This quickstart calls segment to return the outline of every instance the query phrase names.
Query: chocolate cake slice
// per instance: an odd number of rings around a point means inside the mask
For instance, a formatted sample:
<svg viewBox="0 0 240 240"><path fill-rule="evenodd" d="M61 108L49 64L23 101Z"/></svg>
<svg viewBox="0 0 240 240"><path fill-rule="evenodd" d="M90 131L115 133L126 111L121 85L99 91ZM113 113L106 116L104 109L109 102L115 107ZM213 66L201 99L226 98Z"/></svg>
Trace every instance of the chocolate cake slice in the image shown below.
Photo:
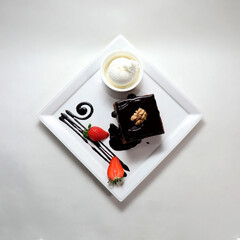
<svg viewBox="0 0 240 240"><path fill-rule="evenodd" d="M164 130L162 122L160 115L154 95L155 94L149 94L151 95L137 96L132 95L130 99L118 101L113 104L115 112L116 117L119 125L119 130L121 134L122 138L122 143L125 144L133 142L138 141L144 138L156 135L163 134Z"/></svg>

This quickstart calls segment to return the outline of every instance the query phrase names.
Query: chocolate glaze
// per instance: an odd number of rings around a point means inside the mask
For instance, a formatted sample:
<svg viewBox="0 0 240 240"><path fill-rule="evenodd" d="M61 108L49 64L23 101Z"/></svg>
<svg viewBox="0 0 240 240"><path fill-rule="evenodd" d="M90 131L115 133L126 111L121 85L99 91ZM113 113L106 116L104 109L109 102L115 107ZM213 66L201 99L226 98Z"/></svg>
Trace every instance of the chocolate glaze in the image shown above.
<svg viewBox="0 0 240 240"><path fill-rule="evenodd" d="M114 110L111 114L112 117L115 118L116 118L117 115L115 111Z"/></svg>
<svg viewBox="0 0 240 240"><path fill-rule="evenodd" d="M131 141L133 142L123 144L122 140L122 136L120 128L119 128L113 124L110 124L110 127L108 131L109 131L110 135L110 139L109 143L112 148L117 151L128 150L134 147L141 142L141 140Z"/></svg>
<svg viewBox="0 0 240 240"><path fill-rule="evenodd" d="M127 97L127 99L133 99L137 96L133 93L130 93Z"/></svg>
<svg viewBox="0 0 240 240"><path fill-rule="evenodd" d="M117 114L117 118L122 136L124 142L130 142L143 139L143 138L165 133L164 131L158 108L153 94L149 95L146 95L120 101L114 102L114 108ZM138 108L144 109L147 113L147 119L141 124L137 126L130 119L133 114Z"/></svg>

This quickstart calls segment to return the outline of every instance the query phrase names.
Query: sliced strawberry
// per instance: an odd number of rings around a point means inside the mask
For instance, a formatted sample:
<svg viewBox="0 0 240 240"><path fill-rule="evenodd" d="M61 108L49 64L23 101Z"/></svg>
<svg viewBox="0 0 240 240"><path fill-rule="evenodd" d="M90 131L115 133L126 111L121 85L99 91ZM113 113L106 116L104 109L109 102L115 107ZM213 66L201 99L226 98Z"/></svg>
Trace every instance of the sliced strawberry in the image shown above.
<svg viewBox="0 0 240 240"><path fill-rule="evenodd" d="M88 137L93 141L100 141L107 138L109 135L110 134L101 128L96 126L92 126L91 128L91 124L89 124L88 129L84 132L84 136L87 137Z"/></svg>
<svg viewBox="0 0 240 240"><path fill-rule="evenodd" d="M124 175L124 171L122 166L118 158L117 157L113 157L110 162L107 172L108 177L109 179L109 183L112 184L117 184L117 182L121 182Z"/></svg>

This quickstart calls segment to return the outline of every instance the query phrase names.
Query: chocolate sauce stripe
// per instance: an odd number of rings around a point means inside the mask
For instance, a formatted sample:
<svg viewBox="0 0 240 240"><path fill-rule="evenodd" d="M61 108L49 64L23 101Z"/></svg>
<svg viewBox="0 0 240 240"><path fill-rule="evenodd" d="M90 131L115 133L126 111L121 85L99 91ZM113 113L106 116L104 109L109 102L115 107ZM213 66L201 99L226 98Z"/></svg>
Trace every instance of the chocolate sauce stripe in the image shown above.
<svg viewBox="0 0 240 240"><path fill-rule="evenodd" d="M65 120L63 116L62 116L58 118L60 119L58 120L61 120L63 122L69 127L83 139L93 150L94 151L100 156L108 163L110 163L110 160L106 159L99 151L88 143L87 139L80 134L72 125L65 121L66 119ZM124 171L124 177L128 176L127 175L126 171L125 173Z"/></svg>
<svg viewBox="0 0 240 240"><path fill-rule="evenodd" d="M96 147L98 147L92 140L84 137L82 129L71 120L67 115L62 113L61 116L62 120L63 118L64 120L69 122L69 124L66 123L68 122L65 122L68 126L78 134L85 142L93 148L88 142L88 140L93 143ZM111 159L107 154L106 152L102 151L101 147L99 150L105 155L104 159L105 161L107 157L108 160L112 160ZM95 149L94 150L95 152Z"/></svg>
<svg viewBox="0 0 240 240"><path fill-rule="evenodd" d="M71 117L85 130L86 130L85 126L81 124L78 120L79 118L70 111L68 110L64 111Z"/></svg>
<svg viewBox="0 0 240 240"><path fill-rule="evenodd" d="M105 144L100 141L98 142L105 147L113 156L116 156ZM125 170L130 171L130 170L126 164L125 164L118 158L122 166Z"/></svg>
<svg viewBox="0 0 240 240"><path fill-rule="evenodd" d="M77 120L77 118L76 120L74 115L69 115L80 125L78 125L69 118L66 114L62 114L62 116L63 116L73 125L83 134L84 130L86 130L86 128ZM110 153L106 151L106 150L101 147L99 142L95 142L88 138L86 138L102 151L105 156L110 160L111 160L111 159L114 155L110 150ZM67 114L71 112L67 110L66 112ZM111 152L112 154L112 155L110 154Z"/></svg>
<svg viewBox="0 0 240 240"><path fill-rule="evenodd" d="M88 140L89 140L99 148L111 157L109 160L111 160L112 157L116 156L104 143L100 141L96 142L95 142L88 138ZM75 120L76 123L73 122L75 126L77 122L77 124L81 125L79 127L78 125L76 126L82 130L80 131L82 131L86 130L85 126L80 123L81 122L77 120L79 119L71 112L72 111L66 110L66 113ZM119 159L120 162L122 166L126 171L130 171L130 170L126 164L125 164ZM104 149L99 145L101 145L106 149ZM68 116L67 118L69 119ZM64 115L66 115L65 113ZM81 129L82 128L84 129Z"/></svg>
<svg viewBox="0 0 240 240"><path fill-rule="evenodd" d="M80 134L75 128L66 121L67 120L61 117L59 117L59 121L60 120L63 122L69 127L84 140L95 152L103 158L106 162L110 163L110 161L106 158L95 148L88 143L87 139Z"/></svg>
<svg viewBox="0 0 240 240"><path fill-rule="evenodd" d="M105 145L105 144L100 141L99 142L95 142L88 138L84 137L83 133L86 128L78 121L74 118L74 115L70 115L69 112L72 113L69 111L65 111L78 123L73 122L66 114L62 113L58 120L60 120L66 124L69 127L83 139L93 150L107 162L110 163L111 158L116 155ZM120 162L122 166L126 171L130 171L127 165L125 165L120 159ZM89 141L97 147L97 149L92 146L92 145L87 142ZM101 153L97 150L98 148L101 152ZM107 149L105 149L101 146L103 146ZM82 129L83 127L84 129L84 130ZM126 172L125 175L126 177Z"/></svg>

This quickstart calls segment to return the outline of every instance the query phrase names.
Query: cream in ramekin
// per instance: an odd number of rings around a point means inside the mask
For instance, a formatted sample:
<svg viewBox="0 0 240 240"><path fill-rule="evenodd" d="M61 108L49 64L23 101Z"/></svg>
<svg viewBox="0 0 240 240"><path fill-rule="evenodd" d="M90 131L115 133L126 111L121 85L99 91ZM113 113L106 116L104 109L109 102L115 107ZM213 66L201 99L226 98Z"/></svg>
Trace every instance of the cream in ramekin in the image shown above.
<svg viewBox="0 0 240 240"><path fill-rule="evenodd" d="M141 60L133 53L129 51L119 50L121 51L116 51L112 52L106 56L102 63L101 68L101 75L104 82L111 89L116 91L123 92L131 90L137 86L140 82L142 78L143 73L143 69Z"/></svg>

